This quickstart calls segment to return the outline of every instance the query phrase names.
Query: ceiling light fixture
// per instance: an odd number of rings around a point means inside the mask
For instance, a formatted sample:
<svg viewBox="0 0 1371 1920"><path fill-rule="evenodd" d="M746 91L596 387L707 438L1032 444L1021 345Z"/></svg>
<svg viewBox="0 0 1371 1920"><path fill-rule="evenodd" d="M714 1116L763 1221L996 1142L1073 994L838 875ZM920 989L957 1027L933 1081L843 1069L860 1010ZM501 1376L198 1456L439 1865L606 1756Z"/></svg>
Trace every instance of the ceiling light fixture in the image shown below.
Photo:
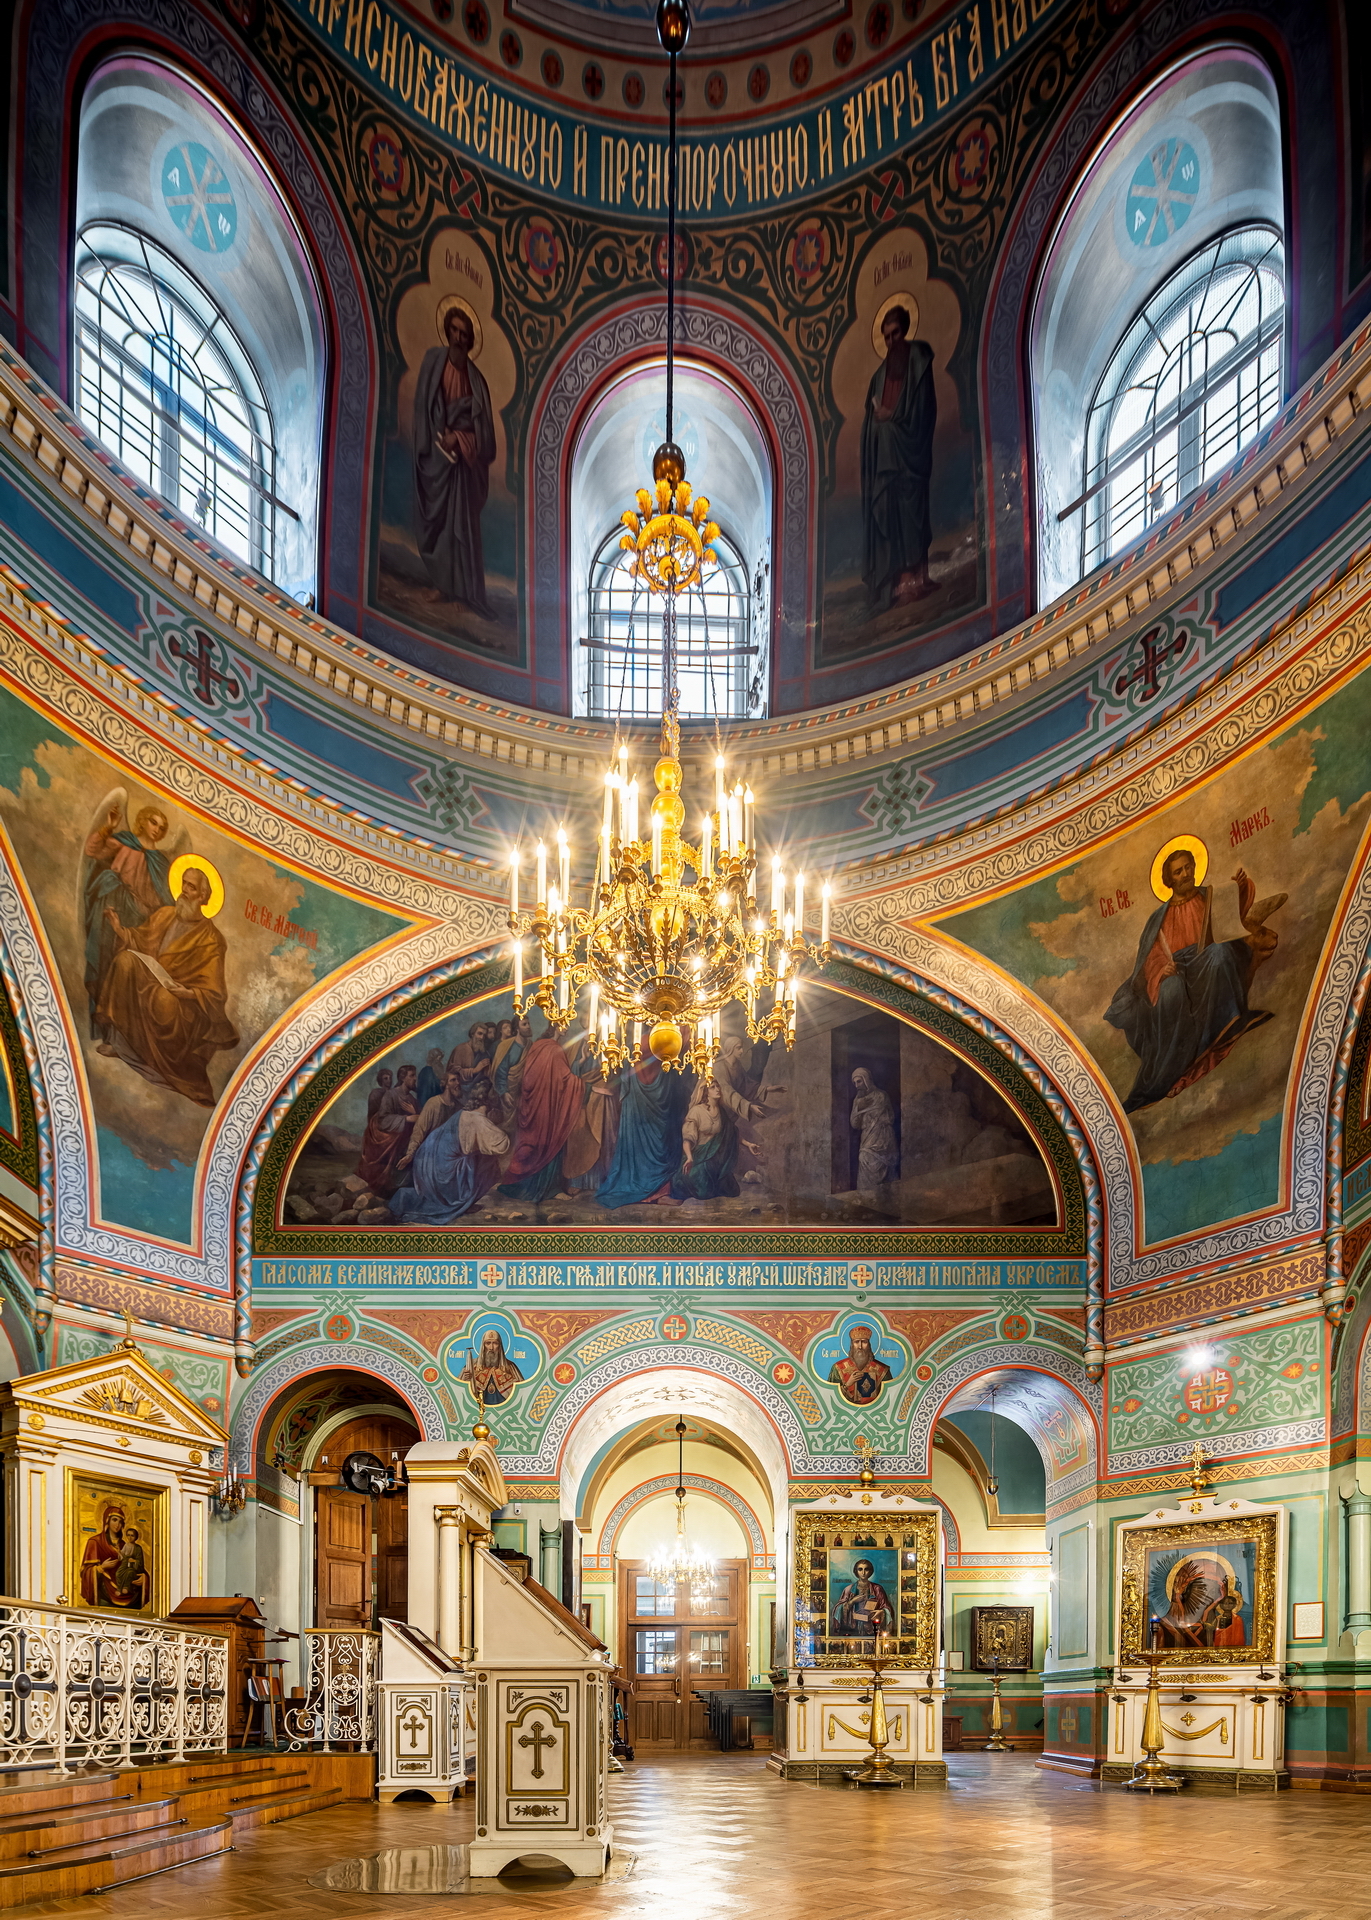
<svg viewBox="0 0 1371 1920"><path fill-rule="evenodd" d="M675 1490L676 1508L676 1529L674 1542L658 1548L647 1564L647 1574L657 1585L670 1587L688 1584L693 1604L712 1596L716 1588L715 1568L712 1558L689 1543L685 1528L684 1439L688 1428L682 1416L675 1425L678 1442L678 1483Z"/></svg>
<svg viewBox="0 0 1371 1920"><path fill-rule="evenodd" d="M581 989L587 989L586 1030L604 1076L652 1056L667 1070L689 1067L708 1079L721 1044L720 1012L730 1003L740 1004L750 1039L794 1044L800 976L808 964L825 965L830 957L830 887L822 886L819 943L806 942L806 875L787 876L780 855L771 862L769 902L759 909L753 792L740 778L730 782L723 753L715 757L713 806L700 813L698 842L687 837L679 717L676 597L697 582L720 533L705 496L692 496L683 452L674 439L674 362L677 177L677 60L691 32L687 0L661 0L656 17L658 37L670 60L666 278L666 437L653 457L653 489L640 488L620 540L635 578L661 600L663 716L646 837L640 838L639 785L622 744L605 774L597 867L585 907L572 905L571 851L564 829L557 832L553 877L546 844L536 845L533 913L520 912L520 851L511 856L509 905L515 1014L523 1013L525 940L532 936L538 979L528 998L559 1031L576 1016Z"/></svg>

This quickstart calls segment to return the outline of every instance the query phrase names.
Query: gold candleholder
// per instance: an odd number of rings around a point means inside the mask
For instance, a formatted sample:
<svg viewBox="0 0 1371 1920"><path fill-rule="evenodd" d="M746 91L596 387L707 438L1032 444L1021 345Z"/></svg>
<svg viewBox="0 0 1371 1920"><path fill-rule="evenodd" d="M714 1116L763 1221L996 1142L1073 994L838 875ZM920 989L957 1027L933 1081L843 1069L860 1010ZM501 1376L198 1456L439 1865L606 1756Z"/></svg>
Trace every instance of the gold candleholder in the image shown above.
<svg viewBox="0 0 1371 1920"><path fill-rule="evenodd" d="M990 1723L990 1737L985 1750L991 1752L1003 1752L1011 1751L1004 1737L1001 1695L1001 1678L998 1668L998 1656L993 1658L992 1671L993 1694Z"/></svg>
<svg viewBox="0 0 1371 1920"><path fill-rule="evenodd" d="M870 1754L866 1765L862 1768L845 1770L845 1778L858 1787L879 1788L904 1788L908 1782L890 1763L884 1753L890 1737L883 1692L884 1665L891 1656L882 1648L886 1636L878 1634L874 1656L857 1662L871 1671Z"/></svg>
<svg viewBox="0 0 1371 1920"><path fill-rule="evenodd" d="M1165 1738L1161 1716L1158 1671L1167 1655L1155 1647L1138 1656L1150 1668L1141 1741L1145 1756L1136 1766L1132 1777L1123 1783L1126 1790L1147 1791L1179 1791L1185 1783L1181 1778L1169 1772L1158 1756Z"/></svg>

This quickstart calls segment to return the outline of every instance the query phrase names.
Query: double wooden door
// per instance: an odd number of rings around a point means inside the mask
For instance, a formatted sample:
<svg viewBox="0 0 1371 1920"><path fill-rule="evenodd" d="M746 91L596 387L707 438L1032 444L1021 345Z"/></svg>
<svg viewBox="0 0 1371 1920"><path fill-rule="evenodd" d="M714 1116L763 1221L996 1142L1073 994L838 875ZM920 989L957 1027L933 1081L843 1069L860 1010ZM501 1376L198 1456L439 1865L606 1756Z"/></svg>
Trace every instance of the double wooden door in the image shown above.
<svg viewBox="0 0 1371 1920"><path fill-rule="evenodd" d="M374 1627L380 1618L407 1619L407 1497L403 1491L375 1497L354 1492L338 1484L342 1463L354 1450L372 1453L394 1471L419 1436L409 1424L377 1415L354 1420L330 1436L310 1476L314 1489L315 1531L315 1624L323 1628Z"/></svg>
<svg viewBox="0 0 1371 1920"><path fill-rule="evenodd" d="M645 1562L621 1562L619 1574L619 1619L621 1623L621 1664L632 1678L632 1745L648 1749L710 1746L705 1707L694 1695L717 1689L736 1689L747 1685L746 1561L717 1562L714 1593L693 1600L687 1584L663 1585L650 1576Z"/></svg>

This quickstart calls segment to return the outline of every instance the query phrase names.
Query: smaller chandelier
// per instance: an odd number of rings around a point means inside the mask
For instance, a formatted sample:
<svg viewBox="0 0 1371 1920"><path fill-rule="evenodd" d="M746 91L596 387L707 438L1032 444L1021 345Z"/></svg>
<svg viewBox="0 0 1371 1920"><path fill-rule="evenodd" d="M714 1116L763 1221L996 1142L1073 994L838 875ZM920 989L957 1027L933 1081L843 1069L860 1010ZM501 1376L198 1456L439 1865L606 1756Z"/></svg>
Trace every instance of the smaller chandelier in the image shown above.
<svg viewBox="0 0 1371 1920"><path fill-rule="evenodd" d="M701 1550L691 1546L685 1532L685 1492L683 1454L686 1422L679 1417L675 1427L678 1440L678 1483L675 1490L676 1508L676 1536L671 1546L661 1545L647 1563L647 1576L660 1586L688 1585L692 1602L697 1603L712 1596L717 1585L713 1560Z"/></svg>

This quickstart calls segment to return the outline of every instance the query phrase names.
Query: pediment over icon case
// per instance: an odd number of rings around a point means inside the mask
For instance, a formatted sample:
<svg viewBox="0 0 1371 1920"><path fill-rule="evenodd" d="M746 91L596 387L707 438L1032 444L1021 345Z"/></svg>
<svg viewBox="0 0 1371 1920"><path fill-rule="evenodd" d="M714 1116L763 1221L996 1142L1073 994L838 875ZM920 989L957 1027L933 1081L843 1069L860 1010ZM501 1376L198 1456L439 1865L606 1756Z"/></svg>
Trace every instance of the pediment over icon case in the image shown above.
<svg viewBox="0 0 1371 1920"><path fill-rule="evenodd" d="M255 1222L256 1251L329 1250L359 1243L416 1252L425 1240L452 1252L454 1233L495 1252L494 1237L554 1231L560 1253L607 1235L700 1234L696 1254L751 1236L787 1238L749 1253L816 1248L957 1255L982 1251L1049 1256L1078 1252L1084 1225L1080 1185L1071 1149L1042 1098L993 1046L930 1003L874 975L836 964L803 996L795 1048L749 1042L738 1009L727 1010L712 1084L650 1063L604 1079L579 1027L552 1034L539 1014L519 1022L499 969L448 985L375 1023L325 1064L285 1117L265 1154Z"/></svg>

